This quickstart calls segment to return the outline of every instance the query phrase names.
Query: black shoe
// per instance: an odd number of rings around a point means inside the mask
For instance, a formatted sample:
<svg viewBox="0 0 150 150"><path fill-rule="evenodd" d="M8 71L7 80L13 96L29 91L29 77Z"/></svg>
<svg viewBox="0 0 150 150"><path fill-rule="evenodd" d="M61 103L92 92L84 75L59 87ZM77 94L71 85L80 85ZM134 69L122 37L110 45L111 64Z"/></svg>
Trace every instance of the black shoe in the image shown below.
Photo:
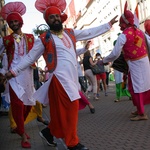
<svg viewBox="0 0 150 150"><path fill-rule="evenodd" d="M90 150L87 148L83 145L79 143L75 146L73 147L68 147L68 150Z"/></svg>
<svg viewBox="0 0 150 150"><path fill-rule="evenodd" d="M47 128L43 129L40 133L39 131L39 134L44 140L45 138L45 142L46 141L48 145L53 147L57 146L57 143L55 142L54 141L53 135L51 135L50 130L49 128Z"/></svg>
<svg viewBox="0 0 150 150"><path fill-rule="evenodd" d="M43 119L43 121L37 117L37 121L43 123L44 125L48 125L49 123L49 121Z"/></svg>
<svg viewBox="0 0 150 150"><path fill-rule="evenodd" d="M95 108L90 108L90 111L93 115L95 112Z"/></svg>

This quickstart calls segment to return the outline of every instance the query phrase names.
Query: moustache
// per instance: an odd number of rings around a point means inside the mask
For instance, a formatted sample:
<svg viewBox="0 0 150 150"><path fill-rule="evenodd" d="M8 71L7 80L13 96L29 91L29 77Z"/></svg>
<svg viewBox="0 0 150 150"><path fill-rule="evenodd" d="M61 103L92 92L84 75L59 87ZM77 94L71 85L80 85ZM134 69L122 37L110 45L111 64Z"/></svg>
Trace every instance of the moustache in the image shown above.
<svg viewBox="0 0 150 150"><path fill-rule="evenodd" d="M22 27L22 23L18 23L20 24L13 25L13 27Z"/></svg>
<svg viewBox="0 0 150 150"><path fill-rule="evenodd" d="M58 22L58 23L62 23L58 20L56 20L55 19L54 24Z"/></svg>

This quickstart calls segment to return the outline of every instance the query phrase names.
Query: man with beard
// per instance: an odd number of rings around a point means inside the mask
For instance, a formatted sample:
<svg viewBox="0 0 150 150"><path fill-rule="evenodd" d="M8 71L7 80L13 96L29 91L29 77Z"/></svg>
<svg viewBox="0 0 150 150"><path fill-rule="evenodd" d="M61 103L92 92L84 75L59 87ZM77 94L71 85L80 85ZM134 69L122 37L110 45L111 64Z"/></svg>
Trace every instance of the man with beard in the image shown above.
<svg viewBox="0 0 150 150"><path fill-rule="evenodd" d="M0 39L0 53L2 53L6 48L6 52L8 61L8 69L11 69L22 60L27 53L27 52L31 50L32 47L34 42L34 39L33 35L29 34L23 34L21 30L23 23L22 17L21 16L26 12L26 8L24 4L21 2L12 2L7 4L2 8L1 13L2 17L6 20L10 28L12 29L13 33ZM33 78L31 78L32 72L33 72L31 67L27 67L20 75L14 78L12 78L9 82L9 89L11 105L13 117L17 126L16 131L16 133L20 135L22 137L21 146L24 148L30 148L31 146L28 140L30 138L29 137L25 132L24 126L24 122L29 113L31 108L35 103L32 97L30 96L33 94L34 90Z"/></svg>
<svg viewBox="0 0 150 150"><path fill-rule="evenodd" d="M6 48L6 52L8 61L7 69L11 70L12 68L18 64L31 49L33 47L34 41L34 36L31 34L24 34L21 29L23 24L23 20L21 16L26 12L26 8L24 4L21 2L11 2L7 4L2 8L1 13L2 17L6 20L10 28L12 29L13 33L0 39L0 53L2 53ZM31 109L32 105L35 105L35 102L32 97L33 93L35 92L33 78L33 67L35 67L35 65L34 64L25 69L20 75L14 78L9 81L9 89L11 105L12 115L14 117L10 117L10 120L12 120L13 124L11 122L11 128L14 124L15 127L14 131L22 137L21 146L24 148L30 148L31 146L28 140L30 138L29 137L26 133L24 127L24 122L26 119ZM42 122L44 120L38 120ZM39 118L42 119L44 118Z"/></svg>
<svg viewBox="0 0 150 150"><path fill-rule="evenodd" d="M39 100L43 104L49 103L50 109L50 116L51 120L48 126L40 132L40 136L45 139L48 145L52 146L56 146L56 143L54 141L53 136L64 139L65 143L69 150L89 150L84 145L80 144L79 139L77 135L77 124L78 120L79 98L80 98L78 84L77 58L78 52L75 47L76 41L87 40L96 37L110 30L112 25L117 22L116 18L117 16L113 18L110 22L100 26L93 28L82 30L64 29L62 23L67 19L67 15L61 13L65 10L66 4L66 0L59 0L59 3L55 3L51 0L45 0L47 1L39 0L35 1L35 7L41 12L43 13L45 21L50 26L50 30L44 33L35 41L33 49L28 53L24 60L20 62L18 66L14 66L6 75L8 79L12 77L17 76L21 71L34 62L43 54L47 66L50 73L48 81L34 94L34 98ZM85 49L83 52L87 50Z"/></svg>
<svg viewBox="0 0 150 150"><path fill-rule="evenodd" d="M128 87L130 94L131 94L134 106L136 106L136 111L132 112L130 116L131 116L130 120L133 121L147 120L148 118L146 114L145 115L144 105L149 104L150 102L150 81L148 80L150 76L150 66L145 39L145 36L143 32L134 25L134 16L132 12L128 10L127 9L127 1L124 8L124 13L120 18L120 22L119 24L120 28L123 32L124 33L120 34L113 50L108 56L103 59L103 63L110 62L116 60L120 55L122 51L129 68L128 77Z"/></svg>

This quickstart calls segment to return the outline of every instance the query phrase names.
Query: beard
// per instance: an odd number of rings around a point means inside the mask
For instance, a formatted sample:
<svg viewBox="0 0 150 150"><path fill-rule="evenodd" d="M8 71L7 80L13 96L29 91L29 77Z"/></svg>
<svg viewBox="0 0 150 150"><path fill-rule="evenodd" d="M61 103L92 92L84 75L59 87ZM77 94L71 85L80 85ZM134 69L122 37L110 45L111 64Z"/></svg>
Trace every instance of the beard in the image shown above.
<svg viewBox="0 0 150 150"><path fill-rule="evenodd" d="M17 25L12 25L14 26L9 25L10 28L15 32L19 30L22 26L22 23L18 23Z"/></svg>
<svg viewBox="0 0 150 150"><path fill-rule="evenodd" d="M49 24L50 28L50 30L57 32L61 31L63 28L63 26L61 22L60 23L60 20L58 24L55 24L55 21L53 24Z"/></svg>

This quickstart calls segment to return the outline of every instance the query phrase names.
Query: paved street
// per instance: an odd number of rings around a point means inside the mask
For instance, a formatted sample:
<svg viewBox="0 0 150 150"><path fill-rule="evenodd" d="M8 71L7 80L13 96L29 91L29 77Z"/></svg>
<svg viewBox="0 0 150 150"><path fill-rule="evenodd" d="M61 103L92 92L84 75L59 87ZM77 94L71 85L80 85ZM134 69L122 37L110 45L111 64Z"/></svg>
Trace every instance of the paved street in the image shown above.
<svg viewBox="0 0 150 150"><path fill-rule="evenodd" d="M133 106L131 101L126 97L122 98L121 102L114 102L115 96L115 86L113 81L111 81L108 91L108 95L106 98L103 92L100 92L100 99L97 101L90 99L96 110L95 114L91 114L87 106L84 110L79 111L78 134L82 144L86 145L90 150L150 150L150 120L145 121L141 121L133 122L135 121L130 121L129 116L131 111L135 110ZM65 145L61 139L56 139L58 146L57 148L52 148L48 146L44 140L40 138L39 133L45 126L35 120L26 125L26 129L31 138L30 140L31 144L31 150L66 150ZM10 131L8 116L0 116L0 150L22 150L20 143L20 137L15 134L11 134ZM48 107L43 109L43 114L44 118L49 118L48 111L49 113ZM148 115L150 118L150 104L145 107Z"/></svg>

